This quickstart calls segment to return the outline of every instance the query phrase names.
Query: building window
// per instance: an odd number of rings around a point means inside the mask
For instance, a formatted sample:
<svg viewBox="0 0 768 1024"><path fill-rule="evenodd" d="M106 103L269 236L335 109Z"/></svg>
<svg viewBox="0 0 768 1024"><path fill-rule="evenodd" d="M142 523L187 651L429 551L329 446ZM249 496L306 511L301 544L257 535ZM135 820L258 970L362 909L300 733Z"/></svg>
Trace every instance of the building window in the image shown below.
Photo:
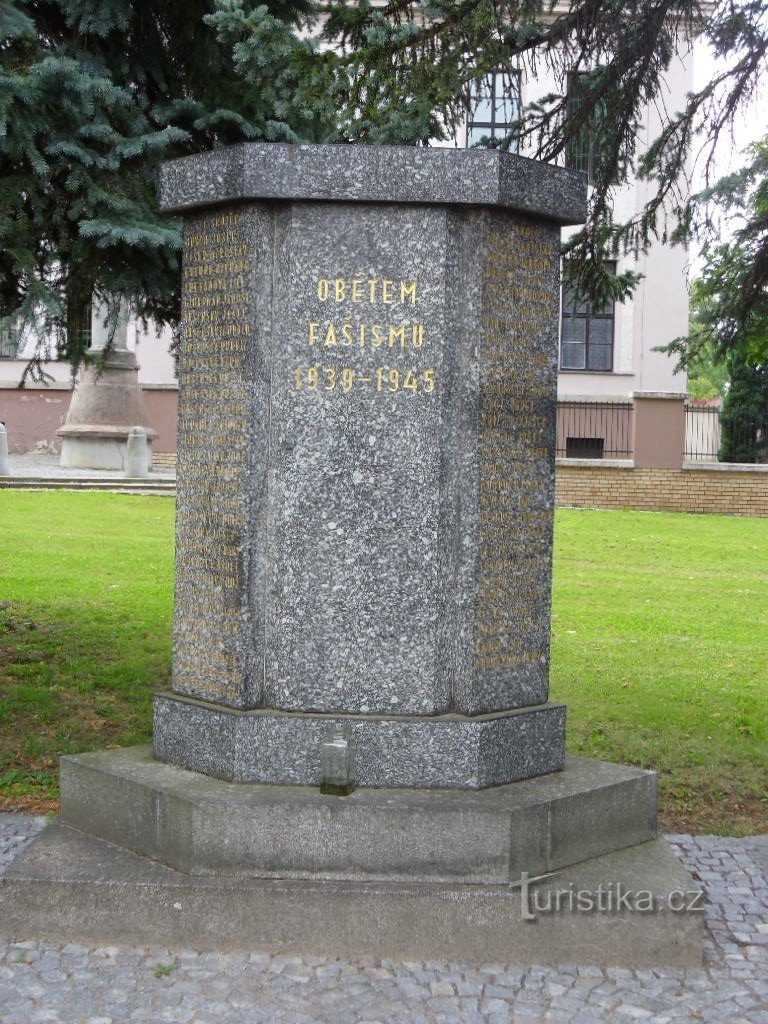
<svg viewBox="0 0 768 1024"><path fill-rule="evenodd" d="M565 151L565 167L585 173L590 184L594 182L596 167L607 129L604 100L600 100L595 106L588 119L579 129L576 135L568 144ZM573 115L583 103L588 95L595 72L570 74L568 81L567 105L569 117Z"/></svg>
<svg viewBox="0 0 768 1024"><path fill-rule="evenodd" d="M597 372L612 372L613 366L614 329L615 319L615 303L611 302L602 307L595 306L588 300L577 303L575 292L564 286L562 298L561 341L561 358L560 365L562 370ZM615 273L615 264L609 264L610 271Z"/></svg>
<svg viewBox="0 0 768 1024"><path fill-rule="evenodd" d="M500 71L486 75L478 82L473 82L471 86L466 145L470 147L486 139L502 139L509 135L520 118L520 79L518 74ZM516 152L518 147L514 140L509 150Z"/></svg>
<svg viewBox="0 0 768 1024"><path fill-rule="evenodd" d="M16 359L20 345L21 337L16 325L12 321L4 320L0 322L0 359Z"/></svg>

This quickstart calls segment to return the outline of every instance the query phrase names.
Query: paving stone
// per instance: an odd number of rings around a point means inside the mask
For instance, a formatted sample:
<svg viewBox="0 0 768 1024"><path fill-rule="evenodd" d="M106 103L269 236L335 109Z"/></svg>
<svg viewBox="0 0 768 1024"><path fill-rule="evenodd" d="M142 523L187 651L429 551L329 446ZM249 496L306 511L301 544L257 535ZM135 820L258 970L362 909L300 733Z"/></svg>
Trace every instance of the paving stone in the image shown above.
<svg viewBox="0 0 768 1024"><path fill-rule="evenodd" d="M446 981L435 980L430 983L430 991L432 995L437 997L441 996L452 997L456 996L456 990L452 982Z"/></svg>

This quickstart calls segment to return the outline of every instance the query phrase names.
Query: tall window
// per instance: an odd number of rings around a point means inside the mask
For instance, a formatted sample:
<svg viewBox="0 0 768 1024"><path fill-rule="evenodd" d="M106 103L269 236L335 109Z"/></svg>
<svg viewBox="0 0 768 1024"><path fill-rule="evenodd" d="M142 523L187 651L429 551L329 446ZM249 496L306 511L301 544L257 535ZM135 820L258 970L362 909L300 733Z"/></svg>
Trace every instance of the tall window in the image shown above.
<svg viewBox="0 0 768 1024"><path fill-rule="evenodd" d="M472 84L470 106L467 127L467 147L474 145L484 138L501 139L508 135L520 117L520 80L518 73L495 72ZM513 151L517 151L517 142L509 148Z"/></svg>
<svg viewBox="0 0 768 1024"><path fill-rule="evenodd" d="M20 336L15 324L9 320L0 320L0 359L16 359L20 344Z"/></svg>
<svg viewBox="0 0 768 1024"><path fill-rule="evenodd" d="M588 183L594 183L595 169L601 149L605 142L608 127L606 118L604 101L600 100L597 104L586 121L565 149L565 166L570 169L581 171L587 174ZM568 81L568 93L567 100L569 117L573 115L589 96L590 87L594 85L595 72L570 74Z"/></svg>
<svg viewBox="0 0 768 1024"><path fill-rule="evenodd" d="M561 345L561 358L560 365L562 370L597 372L610 372L613 368L614 328L615 320L615 304L611 302L603 307L594 306L588 300L577 303L574 291L564 286L562 300ZM611 271L615 271L615 264L609 264Z"/></svg>

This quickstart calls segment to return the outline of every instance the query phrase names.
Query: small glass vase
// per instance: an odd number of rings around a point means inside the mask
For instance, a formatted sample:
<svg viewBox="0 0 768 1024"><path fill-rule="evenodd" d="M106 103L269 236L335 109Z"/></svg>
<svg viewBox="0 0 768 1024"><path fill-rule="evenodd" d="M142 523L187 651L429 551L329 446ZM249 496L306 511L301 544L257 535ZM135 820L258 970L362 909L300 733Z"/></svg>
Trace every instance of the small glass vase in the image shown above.
<svg viewBox="0 0 768 1024"><path fill-rule="evenodd" d="M322 794L342 796L351 794L355 788L354 770L355 766L355 747L349 726L343 723L339 723L328 728L321 744L320 755L320 790Z"/></svg>

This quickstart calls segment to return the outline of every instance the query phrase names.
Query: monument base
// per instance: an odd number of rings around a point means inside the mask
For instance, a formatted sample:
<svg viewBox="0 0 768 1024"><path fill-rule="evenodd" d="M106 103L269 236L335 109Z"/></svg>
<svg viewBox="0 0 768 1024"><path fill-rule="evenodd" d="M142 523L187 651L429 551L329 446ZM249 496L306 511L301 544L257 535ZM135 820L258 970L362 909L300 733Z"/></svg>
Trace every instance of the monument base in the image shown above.
<svg viewBox="0 0 768 1024"><path fill-rule="evenodd" d="M554 702L507 711L478 715L393 716L292 712L263 709L242 711L168 692L154 697L153 754L162 761L228 781L282 785L319 786L320 745L328 728L342 721L349 726L356 748L355 782L361 787L401 787L478 789L502 785L562 770L565 756L565 705Z"/></svg>
<svg viewBox="0 0 768 1024"><path fill-rule="evenodd" d="M112 428L99 426L94 428L83 427L60 428L58 433L62 438L60 465L65 468L79 468L119 471L126 470L128 459L128 438L131 427L116 427ZM147 430L149 444L156 435L156 432Z"/></svg>
<svg viewBox="0 0 768 1024"><path fill-rule="evenodd" d="M229 783L155 761L148 746L69 756L61 758L61 823L191 874L259 877L503 884L518 878L522 872L540 874L656 838L656 777L653 772L569 756L564 770L539 778L475 792L463 790L360 788L347 797L325 796L315 787Z"/></svg>
<svg viewBox="0 0 768 1024"><path fill-rule="evenodd" d="M74 390L65 424L56 431L62 442L60 465L66 468L85 468L120 471L126 469L127 451L127 439L132 427L144 425L149 445L158 433L148 426L138 376L138 367L134 353L122 348L114 348L106 353L102 363L83 367L80 378Z"/></svg>
<svg viewBox="0 0 768 1024"><path fill-rule="evenodd" d="M310 881L277 879L195 878L55 823L39 835L0 879L0 933L18 938L37 936L88 944L143 944L211 950L266 949L273 951L457 961L686 966L701 965L703 925L698 890L662 839L588 861L531 884L468 885L437 883Z"/></svg>

